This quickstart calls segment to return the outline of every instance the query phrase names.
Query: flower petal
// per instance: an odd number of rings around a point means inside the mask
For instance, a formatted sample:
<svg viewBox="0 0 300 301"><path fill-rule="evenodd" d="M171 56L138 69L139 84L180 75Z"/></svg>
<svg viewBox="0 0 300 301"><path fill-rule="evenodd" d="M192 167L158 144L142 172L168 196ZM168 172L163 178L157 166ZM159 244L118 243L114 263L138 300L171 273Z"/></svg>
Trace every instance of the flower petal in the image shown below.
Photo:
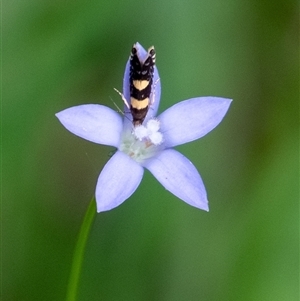
<svg viewBox="0 0 300 301"><path fill-rule="evenodd" d="M139 185L143 176L143 168L129 157L129 156L123 153L124 152L117 151L104 167L100 174L96 187L96 195L97 211L100 212L110 210L118 206L132 195Z"/></svg>
<svg viewBox="0 0 300 301"><path fill-rule="evenodd" d="M152 88L152 93L150 97L152 102L148 112L145 119L145 123L148 119L155 117L157 113L160 101L161 91L161 85L159 76L158 71L156 66L154 66L154 72ZM126 64L124 76L123 81L123 94L128 103L130 104L130 84L129 80L130 72L130 59L129 59ZM137 42L136 44L139 57L143 60L144 59L146 59L147 55L147 51ZM132 117L130 112L126 106L124 106L125 117L125 121L127 124L128 120L131 125L132 125Z"/></svg>
<svg viewBox="0 0 300 301"><path fill-rule="evenodd" d="M171 147L186 143L200 138L204 136L218 125L226 114L232 100L231 99L215 97L201 97L197 98L194 98L180 102L174 105L161 114L158 118L161 122L161 131L164 135L165 143L165 147Z"/></svg>
<svg viewBox="0 0 300 301"><path fill-rule="evenodd" d="M161 152L160 154L145 162L144 165L164 187L176 196L192 206L208 211L208 204L206 191L202 180L198 172L192 163L188 159L178 152L172 149L168 149Z"/></svg>
<svg viewBox="0 0 300 301"><path fill-rule="evenodd" d="M85 139L96 143L118 147L123 126L122 119L120 115L116 112L109 108L101 105L93 104L86 105L82 105L69 108L62 111L56 114L56 116L64 126L67 129L74 134L80 137Z"/></svg>

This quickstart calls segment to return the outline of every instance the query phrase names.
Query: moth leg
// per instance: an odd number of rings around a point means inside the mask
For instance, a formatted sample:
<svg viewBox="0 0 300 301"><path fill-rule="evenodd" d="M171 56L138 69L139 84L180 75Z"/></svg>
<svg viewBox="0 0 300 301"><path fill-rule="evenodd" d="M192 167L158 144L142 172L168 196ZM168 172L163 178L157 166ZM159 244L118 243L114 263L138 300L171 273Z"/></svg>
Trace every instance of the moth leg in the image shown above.
<svg viewBox="0 0 300 301"><path fill-rule="evenodd" d="M130 107L126 99L122 93L115 88L114 89L121 97L125 105L129 110L130 108Z"/></svg>

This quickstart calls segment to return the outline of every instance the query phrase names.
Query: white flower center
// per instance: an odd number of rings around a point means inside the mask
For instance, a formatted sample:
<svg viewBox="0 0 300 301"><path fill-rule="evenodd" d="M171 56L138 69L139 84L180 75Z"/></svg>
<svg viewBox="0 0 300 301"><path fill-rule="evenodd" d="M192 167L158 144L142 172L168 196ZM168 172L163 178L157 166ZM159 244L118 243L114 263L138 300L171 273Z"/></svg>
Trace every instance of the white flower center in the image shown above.
<svg viewBox="0 0 300 301"><path fill-rule="evenodd" d="M132 129L128 129L123 132L121 141L119 149L120 150L128 155L137 162L140 163L152 157L156 154L163 149L162 142L163 144L163 136L161 132L159 132L160 126L158 119L150 119L144 127L144 125L140 125Z"/></svg>

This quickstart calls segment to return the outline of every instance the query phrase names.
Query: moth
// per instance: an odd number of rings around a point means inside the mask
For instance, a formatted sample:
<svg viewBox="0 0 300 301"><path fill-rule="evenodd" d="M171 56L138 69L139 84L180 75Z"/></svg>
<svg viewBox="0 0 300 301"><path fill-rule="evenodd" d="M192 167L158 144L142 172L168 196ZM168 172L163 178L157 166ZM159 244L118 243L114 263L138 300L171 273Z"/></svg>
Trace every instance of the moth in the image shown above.
<svg viewBox="0 0 300 301"><path fill-rule="evenodd" d="M129 76L130 86L130 109L133 119L133 125L136 126L141 125L143 122L149 109L149 105L151 104L150 98L153 81L154 68L156 55L155 50L153 46L148 49L147 56L145 60L142 62L138 56L137 49L134 44L131 51L130 60L130 72Z"/></svg>
<svg viewBox="0 0 300 301"><path fill-rule="evenodd" d="M130 88L130 105L124 96L121 92L114 88L115 91L121 96L123 101L128 109L130 110L134 127L138 126L142 124L146 116L148 111L151 104L150 95L151 97L152 88L157 83L153 83L154 70L156 54L155 50L153 46L148 49L146 58L143 61L139 58L136 44L134 44L131 51L130 58L129 82Z"/></svg>

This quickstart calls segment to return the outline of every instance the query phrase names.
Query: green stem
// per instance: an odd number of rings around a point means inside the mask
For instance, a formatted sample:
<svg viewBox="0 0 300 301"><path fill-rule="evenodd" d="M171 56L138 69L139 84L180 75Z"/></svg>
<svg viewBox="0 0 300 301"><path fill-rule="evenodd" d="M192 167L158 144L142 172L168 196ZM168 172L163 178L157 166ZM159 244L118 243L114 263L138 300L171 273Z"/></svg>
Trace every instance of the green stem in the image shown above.
<svg viewBox="0 0 300 301"><path fill-rule="evenodd" d="M79 280L81 272L84 255L85 250L87 241L90 231L92 225L96 214L96 206L95 208L96 203L94 197L93 197L88 207L84 217L83 222L81 226L75 250L73 257L73 260L68 284L66 301L75 301L76 299L78 288Z"/></svg>

